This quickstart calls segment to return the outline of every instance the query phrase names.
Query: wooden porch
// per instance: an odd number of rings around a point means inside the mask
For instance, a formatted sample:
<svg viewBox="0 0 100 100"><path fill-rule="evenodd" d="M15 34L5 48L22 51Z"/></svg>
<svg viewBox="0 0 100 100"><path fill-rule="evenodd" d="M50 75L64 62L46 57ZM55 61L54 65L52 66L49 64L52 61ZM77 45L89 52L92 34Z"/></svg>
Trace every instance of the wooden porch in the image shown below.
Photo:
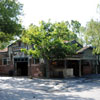
<svg viewBox="0 0 100 100"><path fill-rule="evenodd" d="M50 61L50 66L49 67L50 73L50 77L53 78L59 78L74 77L80 77L84 75L98 73L97 66L97 64L96 59L91 59L77 58L67 58L63 60L60 60Z"/></svg>

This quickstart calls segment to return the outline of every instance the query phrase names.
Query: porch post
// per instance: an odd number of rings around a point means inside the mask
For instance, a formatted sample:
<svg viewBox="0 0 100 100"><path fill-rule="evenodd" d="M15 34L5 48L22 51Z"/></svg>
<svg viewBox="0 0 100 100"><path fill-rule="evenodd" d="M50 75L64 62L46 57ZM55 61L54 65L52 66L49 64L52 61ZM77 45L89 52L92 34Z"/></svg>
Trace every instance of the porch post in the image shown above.
<svg viewBox="0 0 100 100"><path fill-rule="evenodd" d="M98 66L96 61L96 74L98 74Z"/></svg>
<svg viewBox="0 0 100 100"><path fill-rule="evenodd" d="M17 76L17 63L14 62L14 75Z"/></svg>
<svg viewBox="0 0 100 100"><path fill-rule="evenodd" d="M31 67L32 57L30 56L28 60L28 75L31 79L32 77L32 72Z"/></svg>
<svg viewBox="0 0 100 100"><path fill-rule="evenodd" d="M82 73L81 72L81 60L79 60L79 74L80 78Z"/></svg>
<svg viewBox="0 0 100 100"><path fill-rule="evenodd" d="M64 66L63 75L65 79L67 76L67 69L66 71L67 67L66 65L67 63L66 58L64 61Z"/></svg>
<svg viewBox="0 0 100 100"><path fill-rule="evenodd" d="M31 66L31 59L33 58L30 58L30 69L29 67L30 73L30 77L32 77L32 74L31 69L32 71Z"/></svg>
<svg viewBox="0 0 100 100"><path fill-rule="evenodd" d="M64 60L64 64L65 70L67 68L66 64L66 60Z"/></svg>

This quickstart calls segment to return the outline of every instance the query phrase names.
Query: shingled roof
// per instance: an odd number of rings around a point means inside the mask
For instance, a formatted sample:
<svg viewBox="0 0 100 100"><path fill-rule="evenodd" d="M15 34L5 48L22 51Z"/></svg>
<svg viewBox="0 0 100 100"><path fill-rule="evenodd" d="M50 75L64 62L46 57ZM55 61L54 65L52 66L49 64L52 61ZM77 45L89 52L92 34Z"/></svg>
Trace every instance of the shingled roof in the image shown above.
<svg viewBox="0 0 100 100"><path fill-rule="evenodd" d="M0 53L7 52L8 50L8 48L7 48L0 50Z"/></svg>
<svg viewBox="0 0 100 100"><path fill-rule="evenodd" d="M82 53L86 50L88 49L92 49L94 48L90 46L86 46L77 51L78 54Z"/></svg>
<svg viewBox="0 0 100 100"><path fill-rule="evenodd" d="M66 43L77 44L77 46L83 48L83 47L80 43L75 40L69 41L65 40L64 43Z"/></svg>

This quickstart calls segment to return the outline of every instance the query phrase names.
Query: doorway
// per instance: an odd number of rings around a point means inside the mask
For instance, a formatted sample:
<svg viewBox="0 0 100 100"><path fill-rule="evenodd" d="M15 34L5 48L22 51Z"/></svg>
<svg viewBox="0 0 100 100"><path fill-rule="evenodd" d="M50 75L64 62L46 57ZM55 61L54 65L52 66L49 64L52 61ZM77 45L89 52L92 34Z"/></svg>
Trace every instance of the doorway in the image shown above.
<svg viewBox="0 0 100 100"><path fill-rule="evenodd" d="M15 69L17 77L18 76L28 76L28 58L22 57L24 58L14 58Z"/></svg>
<svg viewBox="0 0 100 100"><path fill-rule="evenodd" d="M79 61L77 60L68 60L68 64L67 68L72 68L73 70L73 75L77 77L78 75L79 77Z"/></svg>
<svg viewBox="0 0 100 100"><path fill-rule="evenodd" d="M26 62L17 62L17 76L27 76L28 74L28 63Z"/></svg>

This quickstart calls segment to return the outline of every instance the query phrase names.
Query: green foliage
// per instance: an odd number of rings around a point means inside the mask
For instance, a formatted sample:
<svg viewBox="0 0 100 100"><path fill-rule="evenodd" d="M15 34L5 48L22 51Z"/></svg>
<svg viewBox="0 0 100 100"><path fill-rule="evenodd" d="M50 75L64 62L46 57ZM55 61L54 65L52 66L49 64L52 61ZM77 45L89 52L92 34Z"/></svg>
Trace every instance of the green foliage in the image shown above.
<svg viewBox="0 0 100 100"><path fill-rule="evenodd" d="M74 33L79 33L80 31L81 24L77 21L71 20L71 24L72 30Z"/></svg>
<svg viewBox="0 0 100 100"><path fill-rule="evenodd" d="M19 15L21 15L22 11L21 13L22 9L22 5L16 0L0 0L0 41L2 42L6 42L14 38L12 37L15 36L19 36L20 35L22 31L22 27L19 21Z"/></svg>
<svg viewBox="0 0 100 100"><path fill-rule="evenodd" d="M70 44L70 42L69 43L65 43L66 39L67 41L71 41L72 40L76 38L76 36L73 32L69 30L67 25L66 22L61 22L51 23L49 20L47 23L43 21L41 21L40 24L40 26L32 25L30 25L28 30L25 31L22 37L23 42L28 43L30 45L34 45L34 49L31 49L26 52L30 55L32 55L36 57L40 57L46 59L58 59L65 58L67 54L68 55L74 54L77 48L77 45Z"/></svg>
<svg viewBox="0 0 100 100"><path fill-rule="evenodd" d="M96 21L95 21L92 19L91 21L87 23L87 25L85 29L85 33L84 31L85 35L85 37L86 43L89 45L91 45L96 48L94 48L94 53L100 54L100 22Z"/></svg>
<svg viewBox="0 0 100 100"><path fill-rule="evenodd" d="M76 37L73 38L78 41L80 44L84 44L84 37L83 39L84 35L83 32L83 28L80 23L79 21L75 20L71 20L70 24L67 20L66 23L67 27L68 25L68 29L72 31L72 32L76 34Z"/></svg>

